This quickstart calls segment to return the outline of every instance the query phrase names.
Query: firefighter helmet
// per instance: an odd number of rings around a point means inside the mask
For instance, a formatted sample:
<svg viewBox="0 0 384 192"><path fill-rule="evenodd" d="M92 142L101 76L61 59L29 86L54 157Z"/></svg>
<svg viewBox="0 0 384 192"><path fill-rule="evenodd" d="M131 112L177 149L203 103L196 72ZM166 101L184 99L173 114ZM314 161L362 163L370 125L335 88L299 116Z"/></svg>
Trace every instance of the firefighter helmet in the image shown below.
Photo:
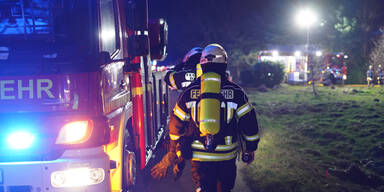
<svg viewBox="0 0 384 192"><path fill-rule="evenodd" d="M206 46L202 52L202 55L200 60L200 64L203 65L209 63L223 63L227 64L227 54L223 47L221 45L217 44L211 44L207 46Z"/></svg>
<svg viewBox="0 0 384 192"><path fill-rule="evenodd" d="M197 56L200 58L201 54L203 49L200 47L195 47L193 48L185 55L183 59L183 63L185 63L192 57L196 55Z"/></svg>
<svg viewBox="0 0 384 192"><path fill-rule="evenodd" d="M184 56L183 61L183 69L189 70L190 69L195 69L197 64L199 63L202 51L202 48L200 47L194 47Z"/></svg>
<svg viewBox="0 0 384 192"><path fill-rule="evenodd" d="M201 47L194 47L188 52L187 53L184 57L181 63L176 64L174 70L178 71L181 70L195 69L197 64L199 63L201 55L202 49Z"/></svg>

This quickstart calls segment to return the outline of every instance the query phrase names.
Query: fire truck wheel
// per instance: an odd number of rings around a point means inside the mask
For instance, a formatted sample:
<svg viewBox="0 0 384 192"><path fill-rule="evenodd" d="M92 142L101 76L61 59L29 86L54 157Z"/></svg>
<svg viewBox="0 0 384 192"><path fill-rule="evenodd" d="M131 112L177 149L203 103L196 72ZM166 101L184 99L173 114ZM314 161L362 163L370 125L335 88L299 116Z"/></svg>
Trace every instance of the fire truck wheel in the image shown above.
<svg viewBox="0 0 384 192"><path fill-rule="evenodd" d="M131 135L129 131L129 130L133 130L129 127L127 127L124 131L124 137L123 160L122 177L123 191L126 192L131 192L135 191L134 189L137 183L137 165L135 149ZM131 121L128 121L127 125L131 125Z"/></svg>
<svg viewBox="0 0 384 192"><path fill-rule="evenodd" d="M135 154L136 153L126 150L124 152L124 162L123 171L124 177L123 175L125 185L128 186L134 186L136 183L136 158Z"/></svg>

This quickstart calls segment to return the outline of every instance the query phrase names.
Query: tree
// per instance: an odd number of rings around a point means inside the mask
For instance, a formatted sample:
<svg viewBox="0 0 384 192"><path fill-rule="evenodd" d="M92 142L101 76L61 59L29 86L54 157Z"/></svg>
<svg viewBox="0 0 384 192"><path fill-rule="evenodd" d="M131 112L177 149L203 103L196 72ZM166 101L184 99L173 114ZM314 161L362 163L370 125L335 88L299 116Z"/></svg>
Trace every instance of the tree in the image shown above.
<svg viewBox="0 0 384 192"><path fill-rule="evenodd" d="M332 52L343 52L349 56L348 63L348 82L362 82L365 74L365 70L369 60L368 54L373 46L373 41L379 37L379 27L384 25L384 5L383 0L304 0L297 0L293 1L279 0L262 1L254 0L244 0L240 2L235 0L228 0L224 1L216 0L174 1L170 0L150 1L150 18L164 17L169 25L169 37L168 56L165 63L170 64L180 61L184 54L193 47L198 46L203 47L210 43L219 43L225 48L230 56L230 65L244 65L237 61L243 54L247 55L252 51L266 48L268 44L288 45L304 43L305 37L304 31L299 32L292 22L292 10L295 10L304 3L312 3L319 12L321 16L322 27L311 27L311 44L320 45L326 50Z"/></svg>
<svg viewBox="0 0 384 192"><path fill-rule="evenodd" d="M229 61L228 70L230 70L232 75L233 80L237 81L235 82L240 82L241 80L241 71L245 69L249 70L253 64L254 66L258 61L258 51L250 51L248 54L239 49L235 49L235 50L229 52Z"/></svg>
<svg viewBox="0 0 384 192"><path fill-rule="evenodd" d="M353 83L361 82L364 80L365 70L368 65L370 49L373 47L372 41L378 37L379 26L383 26L384 22L384 5L381 0L371 0L367 1L355 0L340 0L336 1L332 0L322 1L321 8L324 12L324 25L320 31L317 42L331 52L343 52L349 56L347 64L348 70L348 82Z"/></svg>
<svg viewBox="0 0 384 192"><path fill-rule="evenodd" d="M284 68L283 64L276 62L267 61L265 62L258 62L253 65L248 67L241 70L241 74L240 78L241 82L241 85L248 87L250 86L254 87L258 87L262 86L270 88L272 88L275 86L280 84L283 80L285 75Z"/></svg>
<svg viewBox="0 0 384 192"><path fill-rule="evenodd" d="M279 26L285 26L281 16L280 17L281 10L285 9L289 3L288 1L266 1L244 0L240 2L236 0L226 0L225 2L217 0L171 1L173 0L163 0L150 2L150 18L162 17L167 20L169 27L169 41L167 62L172 63L177 60L180 60L187 51L193 47L198 46L203 47L210 43L219 43L226 49L229 55L242 55L236 53L232 54L232 52L238 52L246 54L253 50L265 48L266 43L280 42L287 39L285 33L284 28Z"/></svg>
<svg viewBox="0 0 384 192"><path fill-rule="evenodd" d="M378 65L384 65L384 35L381 35L379 39L377 39L374 43L373 42L374 46L369 56L370 62L370 63L373 67L373 68L377 69ZM384 30L384 28L381 29Z"/></svg>

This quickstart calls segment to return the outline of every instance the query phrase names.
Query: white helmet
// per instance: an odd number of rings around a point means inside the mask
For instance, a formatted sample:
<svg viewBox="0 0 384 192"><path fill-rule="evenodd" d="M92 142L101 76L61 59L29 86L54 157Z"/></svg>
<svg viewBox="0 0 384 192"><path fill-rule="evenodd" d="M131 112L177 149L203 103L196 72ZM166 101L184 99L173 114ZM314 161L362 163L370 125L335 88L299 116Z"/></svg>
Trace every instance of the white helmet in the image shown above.
<svg viewBox="0 0 384 192"><path fill-rule="evenodd" d="M197 54L201 54L203 49L200 47L195 47L193 48L187 53L183 59L183 63L186 63L190 57L191 57Z"/></svg>
<svg viewBox="0 0 384 192"><path fill-rule="evenodd" d="M221 45L217 44L211 44L207 46L206 46L202 52L202 55L200 60L200 64L203 65L207 63L223 63L227 64L227 54L223 47Z"/></svg>

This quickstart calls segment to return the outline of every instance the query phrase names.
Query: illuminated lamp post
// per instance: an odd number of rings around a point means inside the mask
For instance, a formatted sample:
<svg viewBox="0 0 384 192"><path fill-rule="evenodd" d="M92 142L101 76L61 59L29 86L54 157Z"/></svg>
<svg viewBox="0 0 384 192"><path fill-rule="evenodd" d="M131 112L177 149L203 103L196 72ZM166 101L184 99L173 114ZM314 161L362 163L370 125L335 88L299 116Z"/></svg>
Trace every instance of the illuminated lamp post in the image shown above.
<svg viewBox="0 0 384 192"><path fill-rule="evenodd" d="M315 12L308 8L307 8L300 10L296 16L296 21L299 26L305 28L306 30L306 45L305 45L307 60L307 66L310 62L309 46L310 44L310 27L318 20ZM310 64L310 71L312 83L313 91L314 95L317 96L318 94L316 88L314 79L313 64Z"/></svg>

